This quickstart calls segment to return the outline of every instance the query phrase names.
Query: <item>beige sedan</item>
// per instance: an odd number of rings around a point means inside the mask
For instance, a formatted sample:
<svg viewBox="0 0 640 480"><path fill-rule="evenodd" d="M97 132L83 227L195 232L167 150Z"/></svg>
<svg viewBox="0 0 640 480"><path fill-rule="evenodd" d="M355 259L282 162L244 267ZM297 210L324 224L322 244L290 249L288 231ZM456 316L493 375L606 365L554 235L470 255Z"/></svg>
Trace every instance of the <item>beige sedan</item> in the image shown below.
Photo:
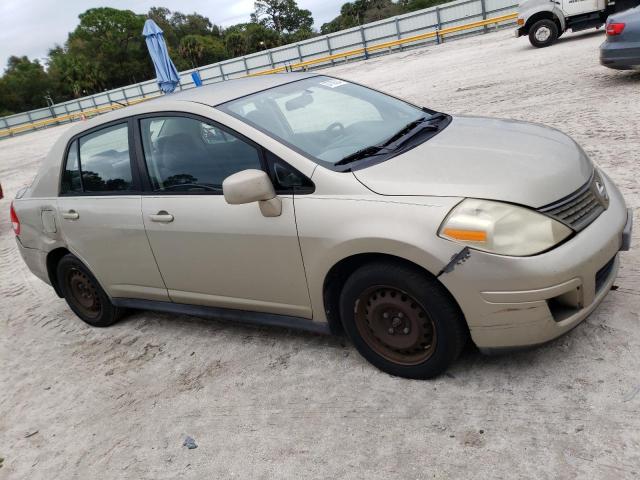
<svg viewBox="0 0 640 480"><path fill-rule="evenodd" d="M363 86L322 75L284 74L229 81L167 96L95 118L70 129L53 147L32 184L18 193L10 213L21 255L34 274L50 284L84 322L101 327L115 323L127 309L147 309L306 329L315 332L346 332L361 354L380 369L400 377L427 378L441 373L454 361L469 338L483 351L497 351L548 342L578 325L609 291L618 270L618 252L629 247L632 218L618 189L571 138L555 130L522 122L448 115L414 105Z"/></svg>

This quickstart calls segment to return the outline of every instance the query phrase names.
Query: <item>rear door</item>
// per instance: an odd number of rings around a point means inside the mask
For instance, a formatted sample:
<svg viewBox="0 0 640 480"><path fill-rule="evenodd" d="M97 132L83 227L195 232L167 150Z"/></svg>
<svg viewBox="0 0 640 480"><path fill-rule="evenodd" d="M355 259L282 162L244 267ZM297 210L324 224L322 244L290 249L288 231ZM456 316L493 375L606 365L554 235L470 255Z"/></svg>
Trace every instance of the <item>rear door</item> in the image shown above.
<svg viewBox="0 0 640 480"><path fill-rule="evenodd" d="M172 113L141 118L138 124L141 142L138 151L144 162L150 193L143 197L142 208L144 221L153 251L173 302L291 315L311 318L310 303L297 233L292 195L282 195L282 214L277 217L266 217L261 214L258 204L228 205L222 193L222 182L229 175L247 169L264 169L264 156L259 147L240 135L202 118Z"/></svg>
<svg viewBox="0 0 640 480"><path fill-rule="evenodd" d="M58 208L63 235L70 250L86 264L110 296L115 297L157 300L168 300L168 295L151 251L142 220L140 183L137 169L132 168L129 121L124 120L102 126L76 138L69 145L62 177Z"/></svg>

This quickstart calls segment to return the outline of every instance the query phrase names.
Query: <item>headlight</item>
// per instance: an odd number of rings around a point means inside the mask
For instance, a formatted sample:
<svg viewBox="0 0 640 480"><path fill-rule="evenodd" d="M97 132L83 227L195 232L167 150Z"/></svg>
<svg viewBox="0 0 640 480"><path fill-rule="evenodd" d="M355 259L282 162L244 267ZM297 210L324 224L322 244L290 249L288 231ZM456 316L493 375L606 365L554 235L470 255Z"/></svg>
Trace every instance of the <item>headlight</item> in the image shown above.
<svg viewBox="0 0 640 480"><path fill-rule="evenodd" d="M572 230L552 218L526 208L500 202L476 199L465 199L450 212L440 228L439 235L444 238L457 242L475 249L502 255L521 256L533 255L549 249L571 235Z"/></svg>

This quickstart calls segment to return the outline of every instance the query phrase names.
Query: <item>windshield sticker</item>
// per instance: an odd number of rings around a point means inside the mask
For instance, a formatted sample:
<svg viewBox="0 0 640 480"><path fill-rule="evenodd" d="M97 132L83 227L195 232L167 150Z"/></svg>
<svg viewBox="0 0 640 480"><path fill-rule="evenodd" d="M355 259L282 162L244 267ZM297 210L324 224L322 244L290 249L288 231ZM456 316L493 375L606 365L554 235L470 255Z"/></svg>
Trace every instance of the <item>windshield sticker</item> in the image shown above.
<svg viewBox="0 0 640 480"><path fill-rule="evenodd" d="M339 86L347 84L347 82L342 80L336 79L330 79L320 82L319 81L320 85L322 85L326 86L330 88L335 88Z"/></svg>

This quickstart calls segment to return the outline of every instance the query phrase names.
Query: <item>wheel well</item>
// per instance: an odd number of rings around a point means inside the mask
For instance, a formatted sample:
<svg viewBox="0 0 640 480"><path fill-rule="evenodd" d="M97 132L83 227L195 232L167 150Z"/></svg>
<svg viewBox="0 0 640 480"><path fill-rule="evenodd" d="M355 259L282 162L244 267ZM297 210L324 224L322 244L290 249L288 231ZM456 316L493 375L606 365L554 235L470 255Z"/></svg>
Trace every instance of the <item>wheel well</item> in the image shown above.
<svg viewBox="0 0 640 480"><path fill-rule="evenodd" d="M560 22L556 15L549 11L543 11L535 14L530 17L523 28L524 33L528 34L530 29L533 24L540 20L544 19L548 19L554 21L558 28L558 33L562 33L562 27Z"/></svg>
<svg viewBox="0 0 640 480"><path fill-rule="evenodd" d="M54 289L57 294L61 299L63 296L62 292L57 280L57 266L60 260L66 255L70 253L65 247L61 247L56 249L55 249L48 253L46 261L47 271L50 282Z"/></svg>
<svg viewBox="0 0 640 480"><path fill-rule="evenodd" d="M351 274L363 265L375 262L384 261L390 261L419 270L425 275L435 278L435 275L424 268L406 259L392 255L379 253L365 253L354 255L341 260L331 268L325 278L323 288L323 294L325 313L332 333L337 334L343 334L343 329L340 314L339 302L341 292L346 281ZM449 294L452 300L457 304L456 300Z"/></svg>

